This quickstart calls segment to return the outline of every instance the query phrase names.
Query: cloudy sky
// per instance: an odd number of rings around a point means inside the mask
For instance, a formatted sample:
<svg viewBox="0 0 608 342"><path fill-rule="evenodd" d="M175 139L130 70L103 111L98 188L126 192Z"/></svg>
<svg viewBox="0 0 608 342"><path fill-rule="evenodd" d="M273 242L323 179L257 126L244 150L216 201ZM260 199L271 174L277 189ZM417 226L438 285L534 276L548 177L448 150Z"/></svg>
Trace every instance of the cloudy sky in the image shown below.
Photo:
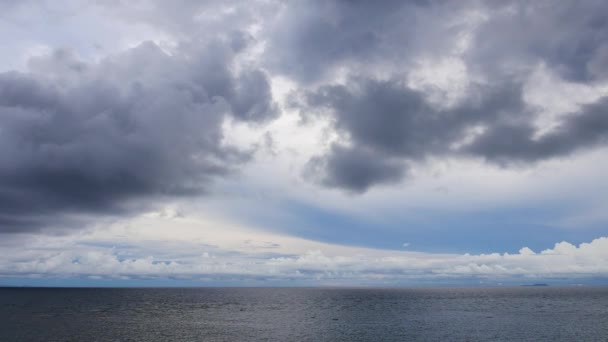
<svg viewBox="0 0 608 342"><path fill-rule="evenodd" d="M526 284L540 281L561 284L608 283L608 4L604 0L527 1L345 1L250 0L246 1L0 0L0 262L0 285L198 286L203 285L374 285Z"/></svg>

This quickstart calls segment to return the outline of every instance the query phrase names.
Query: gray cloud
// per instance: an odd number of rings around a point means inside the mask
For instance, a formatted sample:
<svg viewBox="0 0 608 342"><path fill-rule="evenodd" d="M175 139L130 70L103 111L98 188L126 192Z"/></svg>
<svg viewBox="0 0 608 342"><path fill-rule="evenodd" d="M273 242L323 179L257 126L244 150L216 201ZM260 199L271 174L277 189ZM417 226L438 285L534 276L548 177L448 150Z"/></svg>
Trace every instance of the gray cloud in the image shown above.
<svg viewBox="0 0 608 342"><path fill-rule="evenodd" d="M339 144L333 144L329 154L321 157L314 157L308 163L305 171L305 175L322 184L329 187L342 188L347 189L355 193L363 192L373 185L380 184L393 183L402 179L406 173L406 169L402 162L388 158L379 157L378 153L370 149L346 147Z"/></svg>
<svg viewBox="0 0 608 342"><path fill-rule="evenodd" d="M271 69L289 76L300 82L310 83L318 80L337 68L341 69L358 66L369 67L376 63L380 63L387 67L390 63L404 67L424 49L425 53L444 51L448 51L454 47L456 43L453 37L460 24L454 23L452 19L462 15L466 7L451 2L418 0L410 1L384 1L380 3L367 1L341 1L317 1L287 2L279 13L277 20L268 26L269 47L265 56Z"/></svg>
<svg viewBox="0 0 608 342"><path fill-rule="evenodd" d="M548 158L567 155L581 149L608 143L608 98L604 97L595 103L583 106L579 112L569 114L558 127L550 132L539 137L535 137L536 130L529 122L510 124L501 124L493 126L481 135L470 145L466 147L466 151L503 164L511 162L532 162Z"/></svg>
<svg viewBox="0 0 608 342"><path fill-rule="evenodd" d="M235 54L225 43L214 42L204 46L186 46L170 56L152 43L146 43L95 64L79 61L69 51L59 50L47 57L38 57L30 60L30 72L7 72L0 75L0 232L30 230L48 226L73 224L67 219L70 215L93 213L118 213L129 209L129 200L138 199L143 202L156 196L196 194L202 192L214 177L225 175L248 158L248 153L223 145L221 124L227 115L246 122L257 123L271 119L277 114L265 74L257 69L247 69L238 75L230 70Z"/></svg>
<svg viewBox="0 0 608 342"><path fill-rule="evenodd" d="M456 5L440 1L375 3L333 2L313 6L308 3L291 5L280 15L278 21L283 29L271 35L270 48L267 52L273 69L299 82L302 101L297 106L307 119L320 114L330 118L341 139L324 154L311 159L306 171L307 176L326 186L343 188L350 191L362 192L375 185L399 181L406 174L407 166L430 157L463 156L480 158L503 166L532 163L549 158L563 156L604 143L606 139L605 100L581 108L580 112L568 114L556 129L538 138L535 123L539 110L526 103L524 91L527 77L541 62L566 80L580 82L597 82L604 79L607 62L605 2L591 0L573 2L460 2ZM421 57L430 60L457 55L459 37L469 36L467 47L459 57L465 65L470 77L469 89L462 100L449 108L430 102L427 91L413 89L404 82L416 67L415 61ZM480 10L486 16L477 27L467 16ZM338 85L327 76L337 71L347 79ZM454 16L462 16L462 21L454 20Z"/></svg>
<svg viewBox="0 0 608 342"><path fill-rule="evenodd" d="M335 127L346 140L347 147L335 145L326 156L310 160L314 170L320 170L319 165L326 165L325 176L320 183L362 193L374 184L398 181L405 173L403 169L408 161L419 161L431 156L463 153L462 148L456 146L465 139L472 129L478 126L493 126L511 122L525 122L531 114L523 102L521 84L508 83L497 86L475 86L467 99L453 108L443 109L429 103L424 93L413 89L398 81L382 81L366 78L352 78L347 85L326 86L304 94L304 111L307 115L326 114L333 118Z"/></svg>
<svg viewBox="0 0 608 342"><path fill-rule="evenodd" d="M581 107L579 112L567 114L558 127L539 137L534 122L537 112L523 101L523 85L516 83L507 83L495 86L483 85L473 86L465 100L450 108L439 108L430 104L423 93L396 81L381 81L363 78L349 80L348 85L325 86L304 95L304 104L300 104L305 116L326 115L332 118L334 126L343 138L341 142L335 143L326 155L312 158L306 173L317 172L317 181L327 186L343 188L355 192L363 192L373 185L398 181L403 177L408 163L424 160L429 157L462 156L478 157L503 166L532 163L550 158L568 155L582 149L608 143L608 99L603 98L595 103Z"/></svg>
<svg viewBox="0 0 608 342"><path fill-rule="evenodd" d="M583 82L605 79L608 74L605 69L608 64L608 15L608 3L600 0L588 0L582 1L568 0L559 2L549 1L533 1L488 2L489 19L479 27L472 43L474 47L470 52L470 65L474 68L486 68L485 72L500 73L526 72L540 62L545 63L552 69L568 80Z"/></svg>
<svg viewBox="0 0 608 342"><path fill-rule="evenodd" d="M606 6L604 1L525 2L443 1L294 1L290 2L256 1L204 2L184 0L170 3L163 1L86 3L87 9L99 10L117 20L132 21L167 34L176 46L170 55L151 42L92 63L78 59L70 50L56 50L52 55L30 59L27 72L0 73L0 231L38 228L58 217L62 225L67 215L87 213L122 212L133 202L156 196L198 194L216 177L229 173L247 159L248 153L224 146L221 125L227 117L251 124L265 123L279 115L267 74L290 77L302 99L298 105L304 116L313 121L319 114L330 118L341 139L308 163L306 174L321 184L361 193L377 184L395 183L407 175L409 167L430 157L461 156L480 158L502 165L531 163L602 144L606 141L605 99L568 115L555 130L537 138L534 124L538 111L525 102L524 86L529 72L540 63L567 80L585 83L605 81L608 59ZM470 77L467 93L461 101L448 107L431 102L427 91L413 88L405 82L422 59L434 63L442 57L460 57ZM469 17L480 11L487 17L478 23ZM261 55L252 50L263 47Z"/></svg>

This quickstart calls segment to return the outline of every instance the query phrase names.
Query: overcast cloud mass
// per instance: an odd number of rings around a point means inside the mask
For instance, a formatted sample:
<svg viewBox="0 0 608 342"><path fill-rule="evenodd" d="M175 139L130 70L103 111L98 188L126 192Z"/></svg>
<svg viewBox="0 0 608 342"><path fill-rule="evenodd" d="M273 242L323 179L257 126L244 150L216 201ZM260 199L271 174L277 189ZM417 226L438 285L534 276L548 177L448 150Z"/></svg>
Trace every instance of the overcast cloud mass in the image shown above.
<svg viewBox="0 0 608 342"><path fill-rule="evenodd" d="M0 284L7 284L237 284L310 284L317 285L521 283L543 280L564 283L594 283L607 281L608 191L608 4L604 1L261 1L0 1L0 36L5 52L0 60Z"/></svg>

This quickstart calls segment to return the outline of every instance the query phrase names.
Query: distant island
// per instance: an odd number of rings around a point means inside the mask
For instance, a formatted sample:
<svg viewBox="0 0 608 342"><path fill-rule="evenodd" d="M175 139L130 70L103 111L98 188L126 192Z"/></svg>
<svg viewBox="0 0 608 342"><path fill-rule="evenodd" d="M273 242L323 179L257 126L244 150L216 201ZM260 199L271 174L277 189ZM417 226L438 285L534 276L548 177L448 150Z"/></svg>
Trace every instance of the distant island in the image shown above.
<svg viewBox="0 0 608 342"><path fill-rule="evenodd" d="M549 286L548 284L544 283L538 283L536 284L528 284L522 285L520 286L527 287L544 287Z"/></svg>

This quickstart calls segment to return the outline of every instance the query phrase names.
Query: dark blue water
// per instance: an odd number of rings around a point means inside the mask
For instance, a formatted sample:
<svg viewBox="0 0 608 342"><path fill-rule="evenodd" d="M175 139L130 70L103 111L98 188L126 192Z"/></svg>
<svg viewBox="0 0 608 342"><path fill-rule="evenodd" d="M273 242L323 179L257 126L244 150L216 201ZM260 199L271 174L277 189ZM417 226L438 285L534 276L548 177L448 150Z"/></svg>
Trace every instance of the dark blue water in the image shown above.
<svg viewBox="0 0 608 342"><path fill-rule="evenodd" d="M608 288L568 287L522 288L433 288L365 289L275 288L134 289L0 289L0 341L491 341L608 341Z"/></svg>

